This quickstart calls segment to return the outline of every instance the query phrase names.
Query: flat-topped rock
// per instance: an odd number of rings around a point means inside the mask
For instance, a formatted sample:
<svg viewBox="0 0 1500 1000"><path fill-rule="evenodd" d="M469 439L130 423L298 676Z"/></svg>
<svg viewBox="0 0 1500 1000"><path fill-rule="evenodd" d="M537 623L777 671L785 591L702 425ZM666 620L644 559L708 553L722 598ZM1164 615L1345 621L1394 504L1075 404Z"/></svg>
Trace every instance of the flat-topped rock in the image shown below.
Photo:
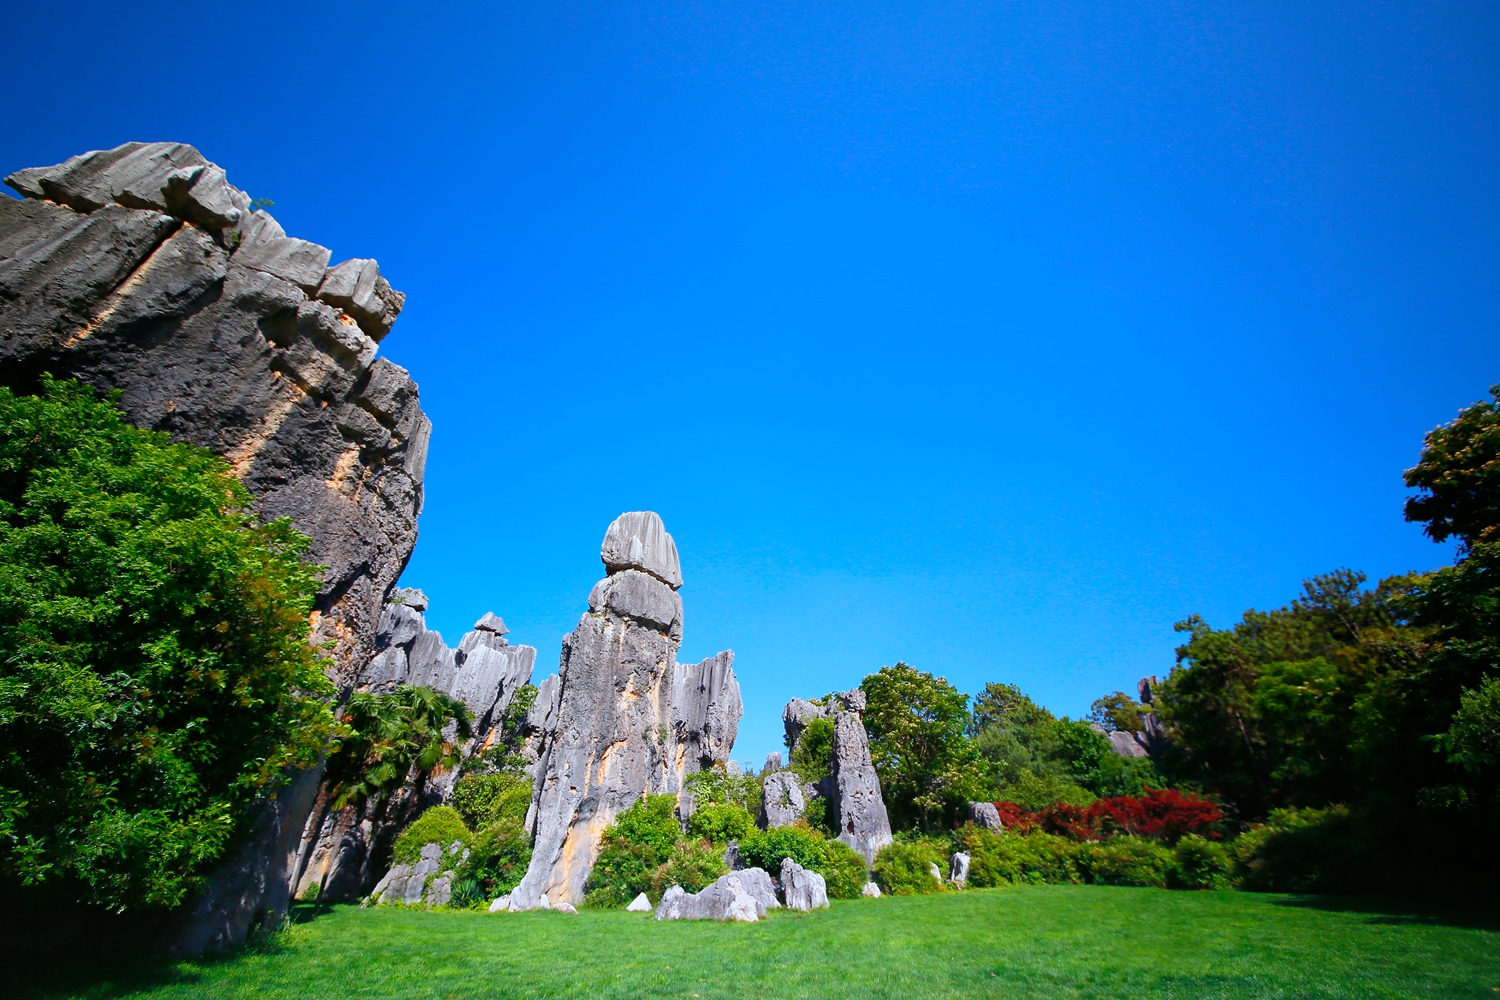
<svg viewBox="0 0 1500 1000"><path fill-rule="evenodd" d="M601 548L601 559L611 574L632 568L647 573L666 583L675 591L683 584L677 547L670 534L666 532L662 519L654 512L624 512L609 526Z"/></svg>

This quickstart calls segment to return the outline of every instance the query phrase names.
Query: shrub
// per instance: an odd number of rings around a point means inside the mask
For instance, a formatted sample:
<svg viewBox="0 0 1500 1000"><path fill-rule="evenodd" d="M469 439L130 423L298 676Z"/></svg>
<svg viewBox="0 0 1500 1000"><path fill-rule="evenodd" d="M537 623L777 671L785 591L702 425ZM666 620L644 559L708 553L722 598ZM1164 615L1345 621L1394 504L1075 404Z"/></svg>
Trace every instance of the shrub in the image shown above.
<svg viewBox="0 0 1500 1000"><path fill-rule="evenodd" d="M804 824L799 824L762 831L754 831L739 842L739 854L747 867L759 867L778 878L782 860L789 857L798 864L810 870L819 870L824 861L824 836Z"/></svg>
<svg viewBox="0 0 1500 1000"><path fill-rule="evenodd" d="M1174 850L1174 860L1167 882L1171 888L1192 889L1223 889L1232 887L1231 869L1232 861L1230 854L1224 845L1195 834L1186 834L1179 839Z"/></svg>
<svg viewBox="0 0 1500 1000"><path fill-rule="evenodd" d="M615 822L604 834L605 842L650 848L657 856L665 858L681 835L681 826L676 816L676 797L671 795L645 795L616 817Z"/></svg>
<svg viewBox="0 0 1500 1000"><path fill-rule="evenodd" d="M958 847L971 855L968 885L977 888L993 887L1011 884L1071 884L1083 881L1076 862L1080 846L1065 838L1038 832L1025 835L1009 831L993 832L968 824L955 834Z"/></svg>
<svg viewBox="0 0 1500 1000"><path fill-rule="evenodd" d="M426 810L397 837L393 850L393 862L404 864L413 864L419 859L422 847L429 843L437 843L446 850L456 839L466 847L472 847L473 836L458 812L451 807L439 805Z"/></svg>
<svg viewBox="0 0 1500 1000"><path fill-rule="evenodd" d="M1029 811L1038 812L1058 803L1080 807L1087 807L1095 801L1095 796L1084 788L1056 775L1040 776L1028 770L1022 770L1013 782L1001 788L1001 798Z"/></svg>
<svg viewBox="0 0 1500 1000"><path fill-rule="evenodd" d="M1077 859L1091 882L1104 885L1157 887L1165 888L1169 873L1173 868L1175 859L1172 851L1159 843L1137 837L1121 836L1102 843L1083 845Z"/></svg>
<svg viewBox="0 0 1500 1000"><path fill-rule="evenodd" d="M453 789L452 804L471 828L480 829L502 819L524 820L529 807L532 789L531 782L518 775L499 773L467 774L457 782Z"/></svg>
<svg viewBox="0 0 1500 1000"><path fill-rule="evenodd" d="M762 796L762 786L759 778L746 774L736 776L728 774L724 765L716 762L709 768L691 774L684 781L684 789L693 795L695 803L702 806L731 804L741 806L753 816L760 810Z"/></svg>
<svg viewBox="0 0 1500 1000"><path fill-rule="evenodd" d="M532 854L530 838L525 831L521 820L506 817L483 828L474 836L470 845L470 856L463 866L459 876L473 878L481 891L481 900L489 900L509 892L518 885L525 873Z"/></svg>
<svg viewBox="0 0 1500 1000"><path fill-rule="evenodd" d="M749 812L740 805L711 805L695 810L689 822L689 832L695 836L720 844L745 837L756 826Z"/></svg>
<svg viewBox="0 0 1500 1000"><path fill-rule="evenodd" d="M832 747L835 726L833 718L822 717L810 720L798 739L789 761L789 768L795 772L803 783L817 783L830 775Z"/></svg>
<svg viewBox="0 0 1500 1000"><path fill-rule="evenodd" d="M837 899L860 899L869 876L865 859L846 844L836 839L825 839L822 845L823 856L821 862L812 868L824 877L829 897Z"/></svg>
<svg viewBox="0 0 1500 1000"><path fill-rule="evenodd" d="M599 908L626 906L638 893L651 891L658 868L667 861L680 835L681 828L675 815L676 799L673 795L644 796L619 815L601 838L601 849L587 882L585 902L587 906Z"/></svg>
<svg viewBox="0 0 1500 1000"><path fill-rule="evenodd" d="M665 890L673 885L678 885L690 893L696 893L711 884L718 878L729 871L723 860L723 850L710 842L701 840L683 840L675 845L665 863L660 865L652 877L651 897L658 899Z"/></svg>
<svg viewBox="0 0 1500 1000"><path fill-rule="evenodd" d="M241 830L246 805L325 753L335 723L323 699L334 693L308 640L318 569L302 561L309 542L284 519L261 524L247 491L220 457L127 424L117 408L85 386L43 377L40 396L20 397L0 388L0 842L0 875L6 882L48 886L77 900L124 912L175 906L187 898Z"/></svg>
<svg viewBox="0 0 1500 1000"><path fill-rule="evenodd" d="M1100 800L1090 807L1090 812L1105 830L1115 829L1130 835L1162 840L1173 843L1186 834L1218 833L1213 828L1224 818L1215 804L1190 793L1186 795L1175 790L1153 788L1138 796L1121 796Z"/></svg>
<svg viewBox="0 0 1500 1000"><path fill-rule="evenodd" d="M1331 892L1350 891L1369 884L1372 867L1380 862L1371 857L1369 838L1361 835L1349 810L1342 805L1324 809L1285 809L1272 811L1266 824L1241 835L1234 844L1236 871L1246 889L1283 892Z"/></svg>
<svg viewBox="0 0 1500 1000"><path fill-rule="evenodd" d="M941 872L947 861L928 841L893 842L879 851L874 860L874 877L883 892L893 895L912 895L934 893L942 890L942 883L933 876L930 866L936 864Z"/></svg>

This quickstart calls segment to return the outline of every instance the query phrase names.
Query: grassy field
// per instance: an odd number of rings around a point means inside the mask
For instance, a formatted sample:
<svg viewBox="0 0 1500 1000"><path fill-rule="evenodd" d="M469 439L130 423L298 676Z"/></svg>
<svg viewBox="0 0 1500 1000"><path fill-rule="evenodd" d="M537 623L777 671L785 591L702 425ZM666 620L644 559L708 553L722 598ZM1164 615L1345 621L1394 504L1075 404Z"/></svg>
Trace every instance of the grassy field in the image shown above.
<svg viewBox="0 0 1500 1000"><path fill-rule="evenodd" d="M777 914L759 924L663 923L625 912L482 914L336 908L236 955L216 960L102 970L79 955L26 967L20 995L32 997L254 998L258 1000L344 998L680 998L684 1000L871 997L1138 998L1496 998L1500 987L1500 923L1352 901L1227 892L1199 893L1085 886L980 890L943 896L850 901L816 914Z"/></svg>

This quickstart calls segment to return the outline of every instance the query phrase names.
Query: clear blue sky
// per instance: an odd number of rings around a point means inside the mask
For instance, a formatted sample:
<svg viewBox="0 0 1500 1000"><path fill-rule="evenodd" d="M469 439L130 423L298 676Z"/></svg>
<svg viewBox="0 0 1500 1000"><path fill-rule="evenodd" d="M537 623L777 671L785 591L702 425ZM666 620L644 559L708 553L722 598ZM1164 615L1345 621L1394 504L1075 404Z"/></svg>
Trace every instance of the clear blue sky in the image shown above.
<svg viewBox="0 0 1500 1000"><path fill-rule="evenodd" d="M1500 6L1480 3L1303 4L862 3L93 5L12 10L0 44L3 171L137 139L190 141L272 209L288 231L349 256L376 256L409 305L382 350L413 373L435 426L419 546L404 580L432 596L430 620L451 642L487 609L500 613L548 673L596 578L603 529L623 509L659 510L683 553L687 660L732 647L748 707L735 756L757 761L780 744L779 707L790 697L823 694L901 658L974 692L987 680L1013 681L1061 714L1173 664L1173 622L1197 611L1218 625L1295 596L1301 578L1347 564L1375 576L1441 564L1452 555L1403 522L1401 470L1415 462L1422 434L1500 381L1495 295L1500 251Z"/></svg>

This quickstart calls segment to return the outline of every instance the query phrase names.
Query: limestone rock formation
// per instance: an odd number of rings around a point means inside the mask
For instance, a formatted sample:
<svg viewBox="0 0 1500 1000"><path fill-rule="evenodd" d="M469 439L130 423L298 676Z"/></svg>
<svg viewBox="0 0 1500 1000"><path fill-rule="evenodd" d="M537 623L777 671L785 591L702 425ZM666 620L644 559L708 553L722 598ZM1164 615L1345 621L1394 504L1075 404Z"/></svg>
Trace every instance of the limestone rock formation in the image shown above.
<svg viewBox="0 0 1500 1000"><path fill-rule="evenodd" d="M805 869L790 858L783 858L780 871L780 880L786 907L791 910L809 911L830 906L826 889L826 881L821 874Z"/></svg>
<svg viewBox="0 0 1500 1000"><path fill-rule="evenodd" d="M426 597L420 591L396 590L379 619L375 656L355 677L356 690L385 694L404 684L428 686L461 700L474 715L473 738L459 749L464 758L489 746L499 737L502 719L520 687L530 683L536 655L534 646L508 645L502 620L487 612L453 649L445 645L440 634L425 627ZM316 882L326 900L346 903L362 896L375 873L370 867L387 849L402 825L421 808L447 798L458 772L455 768L418 787L408 784L386 801L334 811L329 808L328 789L323 791L308 821L294 868L295 894L304 894Z"/></svg>
<svg viewBox="0 0 1500 1000"><path fill-rule="evenodd" d="M764 781L760 821L767 830L791 825L802 817L806 804L797 775L790 771L779 771L768 776Z"/></svg>
<svg viewBox="0 0 1500 1000"><path fill-rule="evenodd" d="M549 903L580 901L603 831L642 794L682 794L684 778L700 769L728 761L743 708L732 667L733 655L727 652L692 665L675 662L682 636L681 571L675 543L655 512L628 512L608 526L600 556L610 574L591 590L588 610L564 642L558 675L543 682L531 715L542 733L532 803L527 822L534 835L533 856L526 876L511 896L511 909L522 910Z"/></svg>
<svg viewBox="0 0 1500 1000"><path fill-rule="evenodd" d="M430 425L418 404L417 388L403 369L377 356L377 341L387 333L405 298L382 280L372 260L326 268L330 251L286 234L192 146L176 143L128 143L113 150L84 153L56 166L15 171L6 181L26 198L0 201L0 382L25 391L43 371L122 391L121 405L131 422L216 451L228 459L266 517L288 516L313 541L312 560L328 565L319 598L316 640L333 640L332 674L345 684L370 655L384 597L413 550ZM335 278L356 263L370 292L356 304Z"/></svg>
<svg viewBox="0 0 1500 1000"><path fill-rule="evenodd" d="M754 922L765 916L768 908L764 900L748 891L744 881L745 872L737 872L721 877L718 881L695 894L688 894L680 886L674 885L665 892L655 914L656 920L687 919L709 919L721 921L735 921ZM760 872L769 886L769 878L761 869L750 869L746 872ZM770 902L779 906L772 895Z"/></svg>
<svg viewBox="0 0 1500 1000"><path fill-rule="evenodd" d="M1165 729L1160 717L1154 710L1155 689L1159 686L1159 679L1153 675L1141 679L1138 683L1138 694L1141 705L1152 710L1141 713L1142 728L1141 732L1105 731L1098 725L1094 726L1110 740L1112 752L1120 756L1130 758L1155 756L1165 749L1167 742Z"/></svg>
<svg viewBox="0 0 1500 1000"><path fill-rule="evenodd" d="M457 841L445 848L437 843L426 843L421 849L418 861L413 864L397 864L392 866L363 902L381 905L413 905L422 904L432 907L445 906L450 902L456 870L468 857L468 851Z"/></svg>
<svg viewBox="0 0 1500 1000"><path fill-rule="evenodd" d="M997 831L1001 830L1003 826L998 810L992 802L969 802L969 814L971 821L977 825L986 829Z"/></svg>
<svg viewBox="0 0 1500 1000"><path fill-rule="evenodd" d="M642 892L625 908L629 912L652 912L653 908L646 893Z"/></svg>
<svg viewBox="0 0 1500 1000"><path fill-rule="evenodd" d="M861 714L863 703L861 699L860 710L845 710L836 714L831 765L829 815L837 817L838 838L864 857L868 866L872 865L876 852L892 842L892 834L877 775L871 759L869 745Z"/></svg>
<svg viewBox="0 0 1500 1000"><path fill-rule="evenodd" d="M882 893L877 883L873 881L868 881L865 885L862 891L862 896L873 898L880 898Z"/></svg>
<svg viewBox="0 0 1500 1000"><path fill-rule="evenodd" d="M781 753L778 751L773 751L768 754L762 770L762 774L769 774L780 771L783 766Z"/></svg>
<svg viewBox="0 0 1500 1000"><path fill-rule="evenodd" d="M5 179L24 199L0 198L0 384L30 392L43 372L122 392L120 403L129 422L214 451L227 459L265 518L286 516L312 540L311 561L326 565L314 617L314 642L331 643L329 674L346 689L370 655L384 598L413 551L431 425L419 406L417 388L405 370L376 355L404 302L368 259L328 268L330 252L290 236L194 148L181 143L133 143L82 154L55 166L20 169ZM205 891L172 918L163 946L180 955L240 942L259 912L273 922L286 908L299 837L320 779L310 771L255 808L258 817L243 846L209 877Z"/></svg>
<svg viewBox="0 0 1500 1000"><path fill-rule="evenodd" d="M971 855L967 852L955 852L950 858L949 882L961 888L966 887L971 861Z"/></svg>

